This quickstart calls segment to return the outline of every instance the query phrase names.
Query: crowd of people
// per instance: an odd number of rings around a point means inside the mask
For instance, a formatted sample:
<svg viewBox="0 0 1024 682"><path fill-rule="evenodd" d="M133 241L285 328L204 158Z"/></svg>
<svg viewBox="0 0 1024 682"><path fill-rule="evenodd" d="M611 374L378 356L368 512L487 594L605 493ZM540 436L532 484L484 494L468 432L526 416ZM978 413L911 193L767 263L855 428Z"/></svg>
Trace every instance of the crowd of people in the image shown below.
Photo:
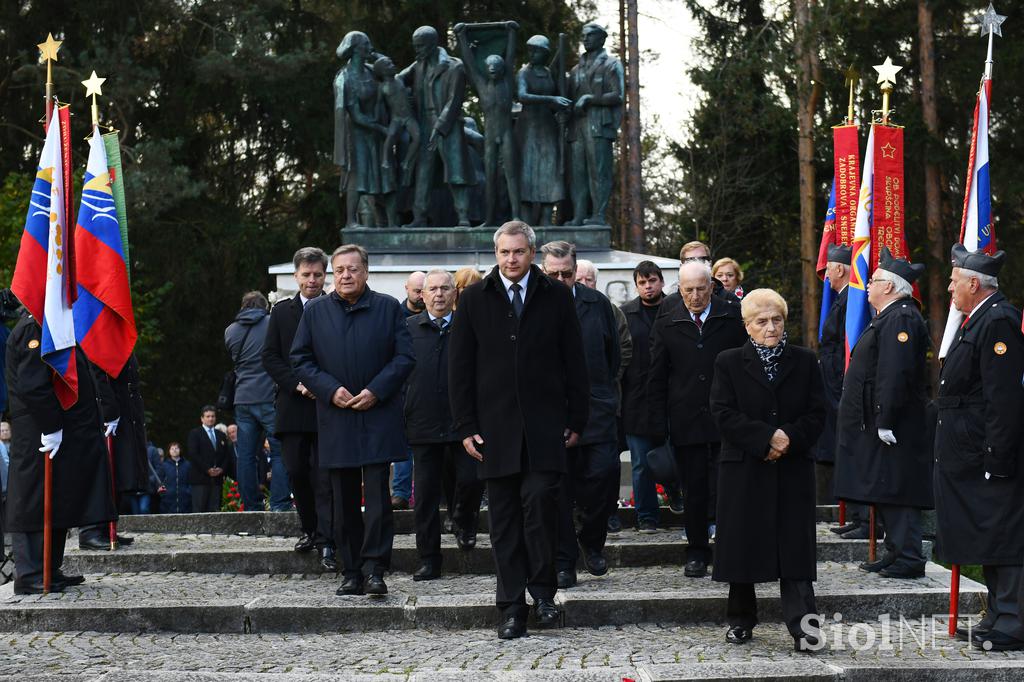
<svg viewBox="0 0 1024 682"><path fill-rule="evenodd" d="M598 270L565 241L537 245L533 228L513 220L494 232L496 265L484 276L475 268L412 273L403 302L369 288L370 255L357 244L340 245L330 256L314 246L297 250L293 260L298 293L270 307L262 293L247 292L224 340L235 367L227 396L237 423L220 427L215 406L205 405L183 448L172 442L164 458L152 447L149 468L162 512L219 510L225 476L237 479L244 511L297 509L302 530L295 551L318 551L324 569L340 571L339 595L386 595L394 536L393 510L413 506L420 564L412 579L425 582L443 576L441 534L451 532L462 551L475 549L481 505L486 504L497 579L498 637L509 640L526 634L529 593L538 628L559 622L555 593L576 586L579 566L595 577L610 571L604 552L608 534L619 532L619 452L629 449L636 531L656 534L662 519L657 488L663 487L670 511L682 515L687 545L683 575L729 583L726 640L737 645L751 640L758 618L755 584L779 582L784 622L798 651L818 649L820 638L813 585L816 578L816 503L845 500L849 523L833 529L845 538L884 537L883 556L859 566L867 574L907 580L924 575L921 509L938 509L937 551L949 562L983 565L990 596L986 617L957 635L984 649L1024 649L1019 605L1024 539L1021 534L1020 418L1024 400L1024 343L1020 315L997 290L1004 257L953 249L950 291L954 306L966 316L943 365L935 400L929 400L928 332L912 290L923 269L885 251L865 290L875 314L847 357L844 332L852 250L840 245L829 249L828 281L838 294L825 322L818 355L787 340L788 303L773 289L744 289L742 267L730 257L713 261L707 244L692 241L681 248L677 290L666 295L666 275L655 262L641 261L632 272L637 296L618 308L597 290ZM28 377L39 383L37 352L7 366L16 431L11 460L12 482L32 480L18 456L18 422L55 452L52 427L71 417L44 411L23 396ZM23 512L15 511L16 590L37 590L40 534ZM87 527L112 516L100 501L79 499L85 513L69 513L54 528ZM23 321L12 335L10 350L31 349L39 327ZM139 497L133 511L154 511ZM81 578L58 573L62 586ZM96 548L112 539L97 531ZM334 288L324 293L329 267Z"/></svg>

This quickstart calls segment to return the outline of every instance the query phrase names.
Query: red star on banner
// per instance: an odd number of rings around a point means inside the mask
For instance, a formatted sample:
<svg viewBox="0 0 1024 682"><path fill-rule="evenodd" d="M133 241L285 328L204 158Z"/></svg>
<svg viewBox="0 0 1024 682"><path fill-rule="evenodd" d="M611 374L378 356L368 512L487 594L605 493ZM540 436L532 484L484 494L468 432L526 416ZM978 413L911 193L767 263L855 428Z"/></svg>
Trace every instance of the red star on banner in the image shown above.
<svg viewBox="0 0 1024 682"><path fill-rule="evenodd" d="M882 152L884 158L893 159L896 148L887 142L884 146L880 148Z"/></svg>

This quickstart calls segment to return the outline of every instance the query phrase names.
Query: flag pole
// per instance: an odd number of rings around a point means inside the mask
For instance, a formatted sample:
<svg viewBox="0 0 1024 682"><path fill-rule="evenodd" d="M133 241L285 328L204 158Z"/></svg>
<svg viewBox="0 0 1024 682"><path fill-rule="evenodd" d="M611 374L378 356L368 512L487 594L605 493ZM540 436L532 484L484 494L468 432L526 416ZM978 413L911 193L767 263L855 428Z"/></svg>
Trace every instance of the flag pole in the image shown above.
<svg viewBox="0 0 1024 682"><path fill-rule="evenodd" d="M960 568L958 564L952 564L951 569L950 594L950 615L948 627L948 633L950 637L954 637L956 630L958 618L960 573Z"/></svg>
<svg viewBox="0 0 1024 682"><path fill-rule="evenodd" d="M46 63L47 73L45 87L45 112L44 123L47 130L52 117L54 96L54 86L52 74L52 62L58 59L57 54L63 41L58 41L53 38L52 33L48 33L46 41L36 45L40 51L40 61Z"/></svg>

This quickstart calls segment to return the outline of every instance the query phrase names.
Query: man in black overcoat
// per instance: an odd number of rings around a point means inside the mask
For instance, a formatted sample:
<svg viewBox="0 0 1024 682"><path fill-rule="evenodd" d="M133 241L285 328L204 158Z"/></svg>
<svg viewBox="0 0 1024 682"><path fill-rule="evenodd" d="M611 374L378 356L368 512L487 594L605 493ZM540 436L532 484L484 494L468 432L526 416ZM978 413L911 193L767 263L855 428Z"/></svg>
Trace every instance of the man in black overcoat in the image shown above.
<svg viewBox="0 0 1024 682"><path fill-rule="evenodd" d="M44 452L49 452L52 460L52 491L53 497L51 547L52 591L62 591L65 587L83 582L82 576L66 575L61 572L67 528L106 523L115 518L111 492L111 479L94 381L82 348L74 349L78 381L78 400L66 410L61 407L53 387L53 370L40 358L41 328L34 318L26 314L18 322L7 342L5 374L9 390L12 438L10 450L8 493L5 512L5 530L11 533L15 565L15 594L35 594L43 592Z"/></svg>
<svg viewBox="0 0 1024 682"><path fill-rule="evenodd" d="M261 354L262 364L277 386L275 405L275 435L281 443L282 455L291 485L302 533L294 548L297 553L318 550L322 567L330 571L337 571L332 522L332 496L329 475L320 467L317 452L317 429L315 396L299 379L289 360L291 346L306 304L323 294L328 258L318 247L303 247L293 255L294 275L299 291L294 297L281 301L272 309Z"/></svg>
<svg viewBox="0 0 1024 682"><path fill-rule="evenodd" d="M679 271L679 296L672 302L670 297L663 303L651 333L651 365L648 378L651 432L655 442L662 442L668 433L680 469L683 473L686 501L684 519L688 545L684 573L687 577L703 577L712 558L709 540L709 486L713 485L720 442L719 432L710 412L709 399L716 357L721 351L740 346L748 340L738 306L712 294L712 279L710 267L702 261L684 262Z"/></svg>
<svg viewBox="0 0 1024 682"><path fill-rule="evenodd" d="M216 423L216 407L207 404L201 410L201 424L188 432L184 457L190 463L189 480L192 497L192 513L220 512L224 475L230 466L229 459L233 456L227 435L213 427Z"/></svg>
<svg viewBox="0 0 1024 682"><path fill-rule="evenodd" d="M426 275L423 287L426 310L406 319L416 358L416 365L406 384L405 407L405 431L414 457L416 542L421 565L412 578L417 581L434 579L440 576L442 561L440 504L446 467L455 471L453 489L449 503L449 513L458 545L463 551L475 548L480 503L484 486L477 475L474 461L467 455L454 431L449 396L449 351L454 305L457 293L453 276L445 270L432 270Z"/></svg>
<svg viewBox="0 0 1024 682"><path fill-rule="evenodd" d="M886 529L884 556L875 561L862 563L859 568L891 578L914 578L923 576L926 560L923 553L921 510L933 508L931 479L932 459L927 440L927 355L930 345L927 326L913 297L913 285L925 267L892 257L887 247L882 248L878 265L868 284L868 301L876 313L853 347L839 408L834 490L838 498L875 506Z"/></svg>
<svg viewBox="0 0 1024 682"><path fill-rule="evenodd" d="M531 227L519 221L509 221L495 232L496 267L481 281L463 290L454 320L449 353L449 385L455 429L468 453L479 461L479 475L486 480L489 501L490 535L496 563L497 581L496 604L503 617L497 635L505 640L525 635L527 610L525 594L528 588L535 601L538 625L555 625L559 616L553 600L557 589L555 561L560 477L566 472L566 448L575 446L587 422L589 390L581 333L570 291L544 275L533 263L537 240Z"/></svg>
<svg viewBox="0 0 1024 682"><path fill-rule="evenodd" d="M934 495L938 521L936 553L943 561L958 564L981 564L988 592L986 617L971 630L957 629L958 638L972 637L974 647L998 650L1024 649L1024 636L1017 599L1024 559L1024 419L1024 386L1024 338L1021 333L1021 313L1009 303L999 290L998 275L1006 256L1001 251L990 257L982 252L969 252L960 244L953 246L950 290L954 307L966 316L944 359L936 402L939 412L935 437Z"/></svg>
<svg viewBox="0 0 1024 682"><path fill-rule="evenodd" d="M602 294L576 281L576 254L574 245L563 241L553 241L542 246L544 274L568 286L573 293L575 309L580 325L590 389L589 418L576 447L567 449L567 474L563 477L559 516L557 570L558 588L572 587L577 582L576 563L582 548L584 566L593 575L604 575L608 569L603 553L608 531L608 521L618 494L619 466L617 434L618 390L616 382L621 361L621 347L618 326L610 301ZM580 527L577 535L574 520L574 508L578 512Z"/></svg>

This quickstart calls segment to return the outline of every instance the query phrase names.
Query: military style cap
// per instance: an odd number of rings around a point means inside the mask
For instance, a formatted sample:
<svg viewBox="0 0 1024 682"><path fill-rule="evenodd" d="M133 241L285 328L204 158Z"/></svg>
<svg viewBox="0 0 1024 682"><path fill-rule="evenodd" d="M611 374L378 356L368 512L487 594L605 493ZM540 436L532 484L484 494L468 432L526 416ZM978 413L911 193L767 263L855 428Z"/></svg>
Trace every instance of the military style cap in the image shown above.
<svg viewBox="0 0 1024 682"><path fill-rule="evenodd" d="M991 256L981 251L970 252L962 244L958 243L953 245L951 252L953 266L978 272L986 275L997 276L1005 261L1005 251L998 251Z"/></svg>
<svg viewBox="0 0 1024 682"><path fill-rule="evenodd" d="M852 261L852 246L848 245L832 244L827 248L827 258L828 262L836 262L846 265L850 265Z"/></svg>
<svg viewBox="0 0 1024 682"><path fill-rule="evenodd" d="M925 270L924 264L912 264L905 259L893 257L888 247L882 247L879 259L878 267L901 277L909 283L915 282Z"/></svg>

